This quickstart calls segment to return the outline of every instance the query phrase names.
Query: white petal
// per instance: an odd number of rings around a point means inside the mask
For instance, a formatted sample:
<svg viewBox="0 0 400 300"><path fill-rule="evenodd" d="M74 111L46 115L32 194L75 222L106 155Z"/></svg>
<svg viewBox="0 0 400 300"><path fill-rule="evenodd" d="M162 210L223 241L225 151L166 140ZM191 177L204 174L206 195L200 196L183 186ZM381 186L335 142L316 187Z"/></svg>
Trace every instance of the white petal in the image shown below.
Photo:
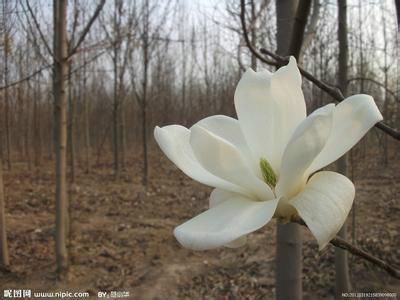
<svg viewBox="0 0 400 300"><path fill-rule="evenodd" d="M279 196L285 196L288 200L302 189L309 175L305 172L310 165L323 148L330 133L332 122L333 104L329 104L315 111L304 120L296 129L293 135L288 143L284 152L282 161L281 172L276 188L276 194Z"/></svg>
<svg viewBox="0 0 400 300"><path fill-rule="evenodd" d="M163 152L172 162L188 176L199 182L207 185L241 193L246 193L243 189L233 184L215 176L204 169L197 160L189 143L190 131L185 127L178 125L169 125L161 128L157 126L154 131L155 139Z"/></svg>
<svg viewBox="0 0 400 300"><path fill-rule="evenodd" d="M259 165L259 159L255 160L251 151L248 146L239 124L238 120L227 116L221 115L215 115L202 119L194 125L198 125L206 129L216 135L226 140L235 146L241 153L244 158L248 160L249 165L251 165L255 173L261 178L262 174Z"/></svg>
<svg viewBox="0 0 400 300"><path fill-rule="evenodd" d="M338 159L354 146L367 132L372 127L383 118L372 97L368 95L364 95L360 94L349 97L337 105L334 111L333 118L333 122L331 134L324 148L314 161L310 167L310 173L320 169Z"/></svg>
<svg viewBox="0 0 400 300"><path fill-rule="evenodd" d="M211 173L223 179L243 188L247 191L247 194L259 200L264 200L273 199L274 197L272 190L268 185L256 176L248 162L243 156L241 152L232 144L202 127L198 125L191 127L190 143L197 159L204 168Z"/></svg>
<svg viewBox="0 0 400 300"><path fill-rule="evenodd" d="M214 189L211 194L209 200L209 208L215 207L225 201L229 201L229 199L233 199L233 198L237 197L237 194L235 193L219 189ZM230 248L237 248L241 247L245 245L247 241L247 236L245 235L240 237L225 245L223 246Z"/></svg>
<svg viewBox="0 0 400 300"><path fill-rule="evenodd" d="M268 160L276 173L278 173L283 151L291 135L296 127L306 116L306 108L304 98L301 87L301 77L295 60L292 56L288 65L281 68L273 74L267 71L255 72L250 69L244 74L237 87L235 93L235 106L240 124L248 144L256 159L264 158Z"/></svg>
<svg viewBox="0 0 400 300"><path fill-rule="evenodd" d="M196 250L202 250L211 249L225 245L234 241L239 243L238 239L262 227L269 222L274 214L278 200L276 199L265 201L254 201L237 194L236 196L213 207L190 220L175 228L174 234L177 239L184 247Z"/></svg>
<svg viewBox="0 0 400 300"><path fill-rule="evenodd" d="M326 171L322 171L313 175L307 184L303 192L288 202L295 207L299 215L305 222L310 230L317 239L320 249L324 248L337 233L345 222L352 205L355 194L355 189L353 183L346 177L338 173Z"/></svg>

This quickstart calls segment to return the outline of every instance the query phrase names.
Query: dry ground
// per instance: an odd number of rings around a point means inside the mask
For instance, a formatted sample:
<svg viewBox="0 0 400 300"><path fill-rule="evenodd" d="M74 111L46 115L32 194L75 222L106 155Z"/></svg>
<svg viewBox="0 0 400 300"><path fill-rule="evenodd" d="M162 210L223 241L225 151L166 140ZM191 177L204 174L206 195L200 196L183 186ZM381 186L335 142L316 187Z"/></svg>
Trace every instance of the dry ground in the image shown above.
<svg viewBox="0 0 400 300"><path fill-rule="evenodd" d="M99 291L130 291L130 299L271 299L275 293L274 278L275 221L252 235L247 245L239 249L222 249L203 252L193 252L180 247L172 235L173 228L206 208L210 189L194 182L177 170L159 151L151 152L151 179L148 193L144 192L140 183L141 165L139 157L132 158L119 182L113 180L111 163L97 164L88 176L79 170L76 183L70 186L70 204L71 228L69 245L71 264L68 277L62 282L57 281L54 275L55 266L53 237L54 229L54 179L52 162L48 162L36 170L28 171L24 163L14 164L13 170L5 173L7 221L12 268L11 273L0 273L0 289L11 288L28 288L38 291L89 291L93 296ZM354 154L354 179L357 191L356 202L356 240L358 245L400 267L400 202L400 164L399 145L392 148L388 167L384 167L380 159L373 159L370 152L363 158L359 150ZM304 229L304 281L305 299L332 299L334 284L334 252L331 246L319 253L315 239ZM400 283L372 265L354 257L350 257L351 277L354 291L400 292Z"/></svg>

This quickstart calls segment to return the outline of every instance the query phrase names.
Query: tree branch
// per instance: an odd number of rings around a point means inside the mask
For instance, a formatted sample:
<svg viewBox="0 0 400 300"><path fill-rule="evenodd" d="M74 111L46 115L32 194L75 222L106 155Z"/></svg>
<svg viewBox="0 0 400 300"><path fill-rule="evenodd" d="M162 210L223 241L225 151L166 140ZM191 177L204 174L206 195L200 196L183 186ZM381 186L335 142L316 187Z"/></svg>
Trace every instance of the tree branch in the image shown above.
<svg viewBox="0 0 400 300"><path fill-rule="evenodd" d="M280 56L266 49L262 48L260 49L260 53L251 43L248 34L246 26L245 13L245 0L240 0L241 5L241 9L240 16L244 38L247 46L253 55L254 55L263 62L270 65L278 67L288 64L290 58ZM322 90L328 94L338 102L342 101L345 99L343 95L340 90L336 87L330 85L318 79L311 74L302 68L298 67L302 75L307 79L313 83ZM378 128L396 140L400 140L400 131L396 130L385 123L381 121L374 126ZM275 61L268 60L264 55L266 55L274 59Z"/></svg>
<svg viewBox="0 0 400 300"><path fill-rule="evenodd" d="M45 47L51 56L54 57L53 53L49 45L46 40L42 31L41 30L40 26L34 13L29 3L29 0L26 0L26 4L29 12L39 33L40 37L43 42L45 46Z"/></svg>
<svg viewBox="0 0 400 300"><path fill-rule="evenodd" d="M396 96L395 92L385 86L385 85L378 81L371 78L365 77L355 77L348 79L348 83L352 82L353 81L360 81L358 80L368 81L373 83L383 88L397 101L399 101L400 99Z"/></svg>
<svg viewBox="0 0 400 300"><path fill-rule="evenodd" d="M388 274L397 279L400 279L400 270L394 267L388 263L383 260L378 258L359 248L353 245L347 241L337 236L329 242L334 246L340 248L349 252L354 255L362 258L368 261L382 269L386 271ZM298 217L294 217L291 221L298 224L302 225L308 228L304 221Z"/></svg>
<svg viewBox="0 0 400 300"><path fill-rule="evenodd" d="M271 65L279 66L278 64L273 61L268 60L260 53L258 51L252 44L249 38L247 29L246 25L245 14L245 0L240 0L241 6L240 17L243 33L244 38L247 46L253 55L263 62L268 64Z"/></svg>
<svg viewBox="0 0 400 300"><path fill-rule="evenodd" d="M298 67L302 75L307 79L313 83L328 94L338 102L342 102L345 98L339 89L324 82L316 78L310 73L300 67ZM396 130L385 123L381 121L374 126L378 128L396 140L400 140L400 131ZM277 61L273 65L283 66L288 63L289 59L275 54L267 49L262 48L260 51L261 53L271 57ZM264 62L268 64L269 60L264 60Z"/></svg>
<svg viewBox="0 0 400 300"><path fill-rule="evenodd" d="M82 32L82 33L78 40L76 44L68 54L68 58L69 58L74 55L77 51L79 47L84 40L87 34L89 33L90 29L94 22L96 20L104 6L105 2L105 0L101 0L101 1L96 8L96 9L93 15Z"/></svg>

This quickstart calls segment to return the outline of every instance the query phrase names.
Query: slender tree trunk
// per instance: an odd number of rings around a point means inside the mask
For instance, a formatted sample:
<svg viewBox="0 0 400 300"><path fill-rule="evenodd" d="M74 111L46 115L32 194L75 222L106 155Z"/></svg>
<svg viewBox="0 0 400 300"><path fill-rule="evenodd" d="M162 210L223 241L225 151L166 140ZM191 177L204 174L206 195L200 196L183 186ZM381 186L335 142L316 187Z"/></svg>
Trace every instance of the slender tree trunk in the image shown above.
<svg viewBox="0 0 400 300"><path fill-rule="evenodd" d="M5 209L5 199L4 195L3 176L3 172L2 163L0 159L0 265L1 269L8 269L10 264L9 259L8 249L7 238L6 230Z"/></svg>
<svg viewBox="0 0 400 300"><path fill-rule="evenodd" d="M119 29L119 18L118 1L115 1L113 25L114 29L114 42L113 40L114 45L113 52L114 91L113 98L114 96L113 117L113 138L114 170L114 174L115 180L118 180L120 176L120 137L119 139L120 132L119 128L120 116L120 110L119 87L118 83L119 73L119 58L120 52Z"/></svg>
<svg viewBox="0 0 400 300"><path fill-rule="evenodd" d="M66 181L67 168L67 96L65 84L68 70L66 30L67 20L67 0L53 0L54 18L54 71L53 69L54 83L55 135L56 175L56 231L55 246L57 266L57 272L61 275L67 270L68 266L67 238L68 228L68 217L67 180Z"/></svg>
<svg viewBox="0 0 400 300"><path fill-rule="evenodd" d="M347 0L338 0L338 30L339 52L339 58L338 81L339 87L345 96L347 93L348 55L347 20ZM335 268L336 274L335 279L336 283L335 287L336 295L336 299L342 299L342 293L349 292L351 287L348 264L348 258L347 251L335 247ZM344 175L347 175L348 160L348 156L347 154L338 160L337 166L338 172ZM345 222L339 233L339 236L346 240L347 238L347 222Z"/></svg>
<svg viewBox="0 0 400 300"><path fill-rule="evenodd" d="M255 4L254 0L252 0L250 1L251 9L251 41L253 45L256 45L256 11ZM251 56L251 68L256 71L257 69L257 59L255 55L253 53Z"/></svg>
<svg viewBox="0 0 400 300"><path fill-rule="evenodd" d="M142 84L142 99L141 103L142 113L142 135L143 157L143 175L142 182L146 191L148 184L148 160L147 137L147 119L148 85L148 79L149 57L149 38L148 34L149 26L149 5L148 0L145 5L144 24L144 29L142 41L143 41L143 66L144 72Z"/></svg>
<svg viewBox="0 0 400 300"><path fill-rule="evenodd" d="M146 190L147 190L148 180L148 160L147 137L147 91L148 69L147 54L147 50L145 50L146 59L144 61L144 71L143 90L143 94L141 106L142 110L142 134L143 156L143 179L142 183Z"/></svg>
<svg viewBox="0 0 400 300"><path fill-rule="evenodd" d="M287 224L277 224L276 267L276 300L291 300L302 299L302 245L301 226L293 223ZM298 1L294 0L276 0L277 20L277 53L281 55L287 55L289 50L290 34L292 31L293 21L298 5Z"/></svg>
<svg viewBox="0 0 400 300"><path fill-rule="evenodd" d="M9 88L4 88L4 96L5 110L4 115L5 123L6 145L7 165L7 169L11 171L11 145L10 122L10 105L9 92ZM9 66L8 59L10 48L11 47L10 42L10 38L8 33L8 29L6 27L4 35L4 83L6 87L8 84L8 75L9 71L8 66ZM6 7L7 5L7 1L4 1L3 5ZM6 14L7 9L3 7L3 10ZM7 21L5 21L8 27Z"/></svg>
<svg viewBox="0 0 400 300"><path fill-rule="evenodd" d="M85 171L88 175L90 172L91 167L90 152L90 137L89 116L89 102L87 98L86 87L87 89L87 83L86 62L86 56L84 52L84 56L83 79L83 86L82 91L83 103L84 125L84 134L85 156Z"/></svg>
<svg viewBox="0 0 400 300"><path fill-rule="evenodd" d="M72 78L72 63L69 64L68 79L68 103L69 101L68 122L69 126L68 131L68 140L70 171L70 182L73 183L75 182L75 156L76 158L75 151L74 135L75 129L75 112L76 100L76 96L74 92Z"/></svg>
<svg viewBox="0 0 400 300"><path fill-rule="evenodd" d="M118 180L120 176L120 164L119 159L120 161L119 154L120 151L119 146L119 107L118 90L117 75L118 69L117 62L117 58L118 57L114 56L114 95L113 118L113 140L114 162L114 174L115 180ZM114 51L114 55L117 55L117 50Z"/></svg>
<svg viewBox="0 0 400 300"><path fill-rule="evenodd" d="M36 78L36 84L34 89L33 110L33 137L34 139L33 143L34 153L34 164L36 168L40 165L41 157L41 132L40 130L41 128L40 123L41 125L40 114L40 107L39 102L41 93L40 92L40 86L39 79L40 81L40 77L39 74Z"/></svg>

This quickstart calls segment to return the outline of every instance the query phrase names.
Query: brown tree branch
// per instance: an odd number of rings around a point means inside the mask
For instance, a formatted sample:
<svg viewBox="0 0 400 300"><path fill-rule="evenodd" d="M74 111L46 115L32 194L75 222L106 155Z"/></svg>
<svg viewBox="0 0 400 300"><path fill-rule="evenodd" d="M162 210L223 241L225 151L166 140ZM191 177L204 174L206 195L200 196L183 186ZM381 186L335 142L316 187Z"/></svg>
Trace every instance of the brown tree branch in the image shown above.
<svg viewBox="0 0 400 300"><path fill-rule="evenodd" d="M307 79L313 83L328 94L338 102L342 102L345 98L339 89L324 82L320 80L315 77L310 73L300 67L299 68L301 74ZM382 121L374 125L378 128L396 140L400 140L400 131L397 130L391 127ZM275 59L277 61L273 65L283 66L288 63L289 59L284 57L279 56L270 51L266 49L262 48L260 52ZM265 63L269 62L269 60L264 60Z"/></svg>
<svg viewBox="0 0 400 300"><path fill-rule="evenodd" d="M241 11L240 16L244 38L247 46L253 55L254 55L261 61L267 64L278 67L288 64L290 58L280 56L264 48L260 48L260 52L251 44L246 26L245 13L245 0L241 0ZM298 67L302 75L307 79L313 83L322 90L328 94L338 102L342 102L345 98L339 89L320 80L315 77L310 73L300 67ZM378 128L396 140L400 140L400 131L396 130L385 123L381 121L374 126ZM266 58L265 55L272 58L276 61L272 61Z"/></svg>
<svg viewBox="0 0 400 300"><path fill-rule="evenodd" d="M399 101L400 100L396 95L394 91L388 88L382 83L378 81L368 77L354 77L349 79L348 78L348 83L352 82L353 81L360 81L358 80L368 81L374 83L374 84L379 86L385 89L387 93L388 93L397 101Z"/></svg>
<svg viewBox="0 0 400 300"><path fill-rule="evenodd" d="M368 261L382 269L386 271L388 274L397 279L400 279L400 270L394 267L387 262L381 259L376 257L369 253L353 245L347 241L337 236L329 242L334 246L340 248L349 252L354 255L362 258ZM295 217L290 221L308 227L302 219L298 217Z"/></svg>
<svg viewBox="0 0 400 300"><path fill-rule="evenodd" d="M105 0L101 0L96 9L93 15L89 21L86 26L83 30L81 35L78 40L75 46L70 50L68 54L68 58L69 58L74 55L77 51L79 47L84 40L86 36L89 32L95 20L96 20L104 6L105 2Z"/></svg>
<svg viewBox="0 0 400 300"><path fill-rule="evenodd" d="M53 53L47 41L44 36L43 32L42 32L38 21L29 3L29 0L26 0L26 5L31 16L38 31L41 39L42 40L45 47L51 56L54 57Z"/></svg>
<svg viewBox="0 0 400 300"><path fill-rule="evenodd" d="M240 16L244 38L247 46L253 55L254 55L264 63L275 66L285 66L289 61L288 57L283 57L265 49L260 49L260 52L251 44L246 27L245 14L245 1L241 0L241 11ZM338 237L336 237L329 242L334 246L341 248L374 264L384 270L394 278L400 279L400 271L392 266L388 263L358 248L346 241ZM340 90L315 78L312 74L299 67L299 69L302 75L330 95L339 102L343 101L344 97ZM380 122L374 126L376 126L394 138L400 141L400 133L382 122ZM294 218L290 221L306 226L305 222L299 218ZM272 58L276 61L271 61L265 58L263 54Z"/></svg>

